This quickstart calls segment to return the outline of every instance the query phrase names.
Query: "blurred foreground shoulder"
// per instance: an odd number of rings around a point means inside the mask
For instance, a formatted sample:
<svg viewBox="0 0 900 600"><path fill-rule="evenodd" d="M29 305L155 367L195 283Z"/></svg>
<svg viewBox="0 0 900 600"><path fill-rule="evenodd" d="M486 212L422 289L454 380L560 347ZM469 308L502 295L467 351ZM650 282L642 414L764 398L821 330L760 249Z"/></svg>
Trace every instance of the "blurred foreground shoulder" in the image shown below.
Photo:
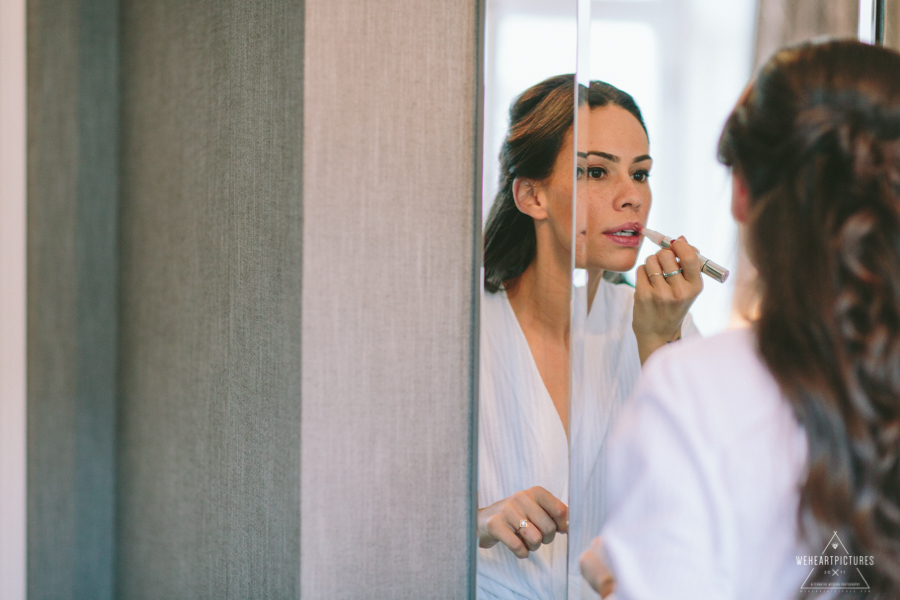
<svg viewBox="0 0 900 600"><path fill-rule="evenodd" d="M711 435L710 441L746 424L749 418L758 418L776 408L781 396L777 384L762 361L757 351L756 337L752 329L746 328L721 333L707 338L695 337L671 344L657 351L647 360L635 391L635 402L652 402L680 421L690 421L693 427Z"/></svg>

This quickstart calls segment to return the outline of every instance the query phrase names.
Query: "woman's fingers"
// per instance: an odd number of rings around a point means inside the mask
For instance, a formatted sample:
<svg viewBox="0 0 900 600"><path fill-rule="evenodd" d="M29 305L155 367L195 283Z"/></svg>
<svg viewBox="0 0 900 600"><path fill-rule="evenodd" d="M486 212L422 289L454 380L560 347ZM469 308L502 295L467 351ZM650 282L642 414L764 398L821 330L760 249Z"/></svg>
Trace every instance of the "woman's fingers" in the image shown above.
<svg viewBox="0 0 900 600"><path fill-rule="evenodd" d="M661 249L655 254L662 270L664 278L669 285L680 280L678 279L683 277L679 270L681 268L677 262L675 253L669 249Z"/></svg>
<svg viewBox="0 0 900 600"><path fill-rule="evenodd" d="M557 531L561 529L565 532L567 515L567 507L544 488L537 486L526 491L522 499L522 506L527 517L535 527L535 531L541 533L541 542L546 545L552 542Z"/></svg>
<svg viewBox="0 0 900 600"><path fill-rule="evenodd" d="M567 506L543 488L535 487L528 490L519 492L484 509L479 509L478 514L479 547L490 548L498 542L504 543L518 558L526 558L530 551L535 551L543 544L551 543L557 531L567 531Z"/></svg>
<svg viewBox="0 0 900 600"><path fill-rule="evenodd" d="M671 250L678 259L683 270L684 278L691 283L700 283L702 288L701 266L698 256L697 250L689 244L683 236L675 240L671 245Z"/></svg>
<svg viewBox="0 0 900 600"><path fill-rule="evenodd" d="M480 548L491 548L499 542L506 546L516 557L524 559L529 555L529 543L518 533L519 525L526 518L524 513L517 506L515 494L488 507L478 510L477 531Z"/></svg>
<svg viewBox="0 0 900 600"><path fill-rule="evenodd" d="M663 290L666 288L667 284L657 255L652 255L647 257L645 264L645 268L651 287L657 290Z"/></svg>
<svg viewBox="0 0 900 600"><path fill-rule="evenodd" d="M644 268L649 285L636 286L634 297L634 307L632 327L637 338L639 354L642 364L651 353L668 342L679 338L683 320L695 298L703 289L697 251L682 237L673 241L670 248L661 250L647 258Z"/></svg>
<svg viewBox="0 0 900 600"><path fill-rule="evenodd" d="M614 591L615 584L615 580L607 564L604 550L600 538L595 538L590 547L580 557L580 567L582 575L590 584L593 589L601 594L601 598L605 598Z"/></svg>
<svg viewBox="0 0 900 600"><path fill-rule="evenodd" d="M534 513L533 507L530 511L524 511L514 517L512 524L518 535L531 552L538 549L544 541L544 534L537 522L541 520L539 516L533 514L529 517L529 512Z"/></svg>
<svg viewBox="0 0 900 600"><path fill-rule="evenodd" d="M679 300L692 295L691 286L687 281L683 270L685 266L677 261L675 252L669 249L662 249L657 254L666 284L670 289L675 300Z"/></svg>
<svg viewBox="0 0 900 600"><path fill-rule="evenodd" d="M499 518L495 520L492 520L488 527L489 531L493 537L506 546L512 551L514 555L521 559L527 558L529 554L529 549L514 527L510 524L508 519Z"/></svg>
<svg viewBox="0 0 900 600"><path fill-rule="evenodd" d="M518 533L526 543L532 551L537 549L540 545L552 542L557 530L556 522L546 511L535 497L535 491L542 488L533 488L515 495L520 514L524 515L524 526L522 520L516 521L515 525Z"/></svg>
<svg viewBox="0 0 900 600"><path fill-rule="evenodd" d="M642 294L645 290L649 290L652 284L651 283L648 276L648 271L645 265L640 265L635 271L635 288L636 294Z"/></svg>
<svg viewBox="0 0 900 600"><path fill-rule="evenodd" d="M697 251L682 236L672 242L670 248L660 250L655 254L667 283L673 291L676 298L683 299L695 297L703 288L702 276L700 271L701 267Z"/></svg>
<svg viewBox="0 0 900 600"><path fill-rule="evenodd" d="M549 491L539 486L530 489L533 498L547 516L553 520L553 524L556 530L562 533L567 533L568 527L568 507L560 500L554 496Z"/></svg>

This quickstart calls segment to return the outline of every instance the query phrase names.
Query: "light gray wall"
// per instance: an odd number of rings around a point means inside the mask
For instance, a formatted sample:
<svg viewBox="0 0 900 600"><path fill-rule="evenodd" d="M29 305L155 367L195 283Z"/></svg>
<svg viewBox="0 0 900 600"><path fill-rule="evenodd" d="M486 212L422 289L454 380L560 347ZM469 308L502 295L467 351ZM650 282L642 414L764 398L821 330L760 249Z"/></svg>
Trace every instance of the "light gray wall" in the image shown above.
<svg viewBox="0 0 900 600"><path fill-rule="evenodd" d="M29 598L113 598L116 333L117 119L118 97L117 1L113 0L29 0L27 7L27 134L28 152L27 183L28 273L27 328L28 468L27 472L28 590Z"/></svg>
<svg viewBox="0 0 900 600"><path fill-rule="evenodd" d="M300 335L301 331L303 3L205 0L127 1L122 2L122 128L120 404L118 470L118 589L120 598L297 598L299 569Z"/></svg>
<svg viewBox="0 0 900 600"><path fill-rule="evenodd" d="M472 588L474 541L474 361L477 273L480 217L476 215L478 102L480 9L477 0L438 2L431 0L307 0L305 63L303 369L301 592L304 599L411 599L465 598Z"/></svg>

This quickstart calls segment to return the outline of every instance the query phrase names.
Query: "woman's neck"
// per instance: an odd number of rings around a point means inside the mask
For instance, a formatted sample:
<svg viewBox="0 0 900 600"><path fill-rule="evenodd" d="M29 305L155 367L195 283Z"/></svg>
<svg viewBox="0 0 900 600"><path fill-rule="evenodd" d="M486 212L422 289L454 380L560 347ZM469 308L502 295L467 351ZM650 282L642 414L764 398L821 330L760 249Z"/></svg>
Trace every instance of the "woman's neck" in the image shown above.
<svg viewBox="0 0 900 600"><path fill-rule="evenodd" d="M551 257L538 252L532 262L521 275L508 286L507 296L521 325L539 332L541 336L568 342L570 330L570 310L571 272L568 264L563 265L559 257Z"/></svg>
<svg viewBox="0 0 900 600"><path fill-rule="evenodd" d="M604 273L604 269L588 269L588 283L587 281L588 299L587 309L589 313Z"/></svg>
<svg viewBox="0 0 900 600"><path fill-rule="evenodd" d="M529 325L537 327L546 335L568 339L570 312L569 298L571 281L567 274L540 268L537 260L533 262L506 293L520 323L526 319ZM587 292L587 310L590 311L604 273L604 269L592 269L588 271Z"/></svg>

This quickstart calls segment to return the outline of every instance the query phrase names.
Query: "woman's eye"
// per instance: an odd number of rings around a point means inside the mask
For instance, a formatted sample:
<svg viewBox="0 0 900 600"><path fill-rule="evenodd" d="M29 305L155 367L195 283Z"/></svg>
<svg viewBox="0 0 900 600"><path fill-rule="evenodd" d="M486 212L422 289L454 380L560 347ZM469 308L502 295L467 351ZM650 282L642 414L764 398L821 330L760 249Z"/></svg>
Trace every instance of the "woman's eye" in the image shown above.
<svg viewBox="0 0 900 600"><path fill-rule="evenodd" d="M641 171L635 172L632 176L633 180L638 181L636 182L642 183L647 181L649 177L649 171Z"/></svg>
<svg viewBox="0 0 900 600"><path fill-rule="evenodd" d="M576 166L576 175L577 179L580 179L584 176L585 172L584 168L580 166Z"/></svg>
<svg viewBox="0 0 900 600"><path fill-rule="evenodd" d="M597 179L601 178L607 174L606 168L601 167L589 167L587 171L588 177L593 179Z"/></svg>

